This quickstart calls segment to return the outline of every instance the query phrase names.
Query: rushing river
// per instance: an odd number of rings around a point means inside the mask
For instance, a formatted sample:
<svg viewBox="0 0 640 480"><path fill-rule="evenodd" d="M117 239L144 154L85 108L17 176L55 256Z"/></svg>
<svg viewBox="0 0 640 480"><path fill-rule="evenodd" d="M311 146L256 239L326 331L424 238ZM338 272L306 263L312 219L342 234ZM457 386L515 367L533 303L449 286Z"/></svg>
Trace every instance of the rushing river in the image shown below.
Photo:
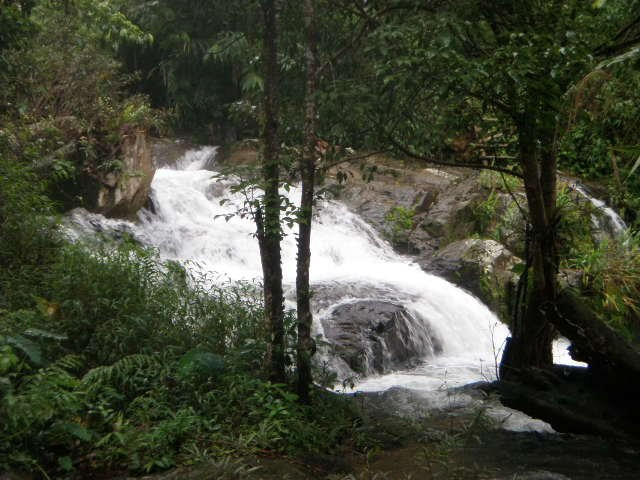
<svg viewBox="0 0 640 480"><path fill-rule="evenodd" d="M327 318L337 306L361 300L387 300L403 306L419 321L412 334L420 335L426 332L438 339L442 349L410 370L365 378L356 387L361 390L383 390L394 385L427 390L458 386L477 381L494 379L501 352L508 330L484 304L461 289L438 277L424 272L411 260L396 253L368 224L337 201L319 201L314 219L312 238L311 284L318 293L314 298L315 334L323 335L321 319ZM153 211L142 210L136 223L112 220L80 210L74 211L71 218L76 230L127 230L141 243L157 248L162 258L197 265L205 271L214 272L223 280L252 280L261 278L261 267L253 220L233 214L244 205L245 196L231 192L232 180L219 178L211 168L216 151L213 146L188 152L174 164L157 170L152 185ZM288 231L283 243L283 267L285 287L290 307L294 298L296 244L294 231ZM564 341L555 344L556 360L562 363L570 362ZM348 376L347 366L327 356L330 364L344 376ZM293 189L289 194L292 201L298 201L299 191Z"/></svg>

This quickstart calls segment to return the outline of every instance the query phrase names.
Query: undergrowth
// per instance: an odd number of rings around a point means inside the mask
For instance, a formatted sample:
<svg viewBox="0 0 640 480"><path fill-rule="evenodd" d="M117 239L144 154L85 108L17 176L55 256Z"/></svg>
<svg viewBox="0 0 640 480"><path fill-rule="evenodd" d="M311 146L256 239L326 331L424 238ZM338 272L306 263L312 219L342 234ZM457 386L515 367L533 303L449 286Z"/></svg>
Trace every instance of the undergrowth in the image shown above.
<svg viewBox="0 0 640 480"><path fill-rule="evenodd" d="M412 231L415 227L415 213L414 209L408 208L401 206L396 206L389 210L385 216L387 234L390 240L395 246L400 247L408 248L409 237Z"/></svg>
<svg viewBox="0 0 640 480"><path fill-rule="evenodd" d="M625 335L631 340L637 341L640 330L640 236L629 232L620 238L604 240L592 248L576 251L574 256L568 259L567 265L571 268L581 272L581 293L590 306L611 326Z"/></svg>
<svg viewBox="0 0 640 480"><path fill-rule="evenodd" d="M332 450L352 424L346 405L334 398L319 396L311 407L300 406L288 386L269 383L261 378L260 361L264 353L262 314L256 292L250 285L235 284L220 288L176 280L176 266L163 267L151 253L128 245L109 252L91 253L80 246L65 246L51 265L46 284L34 296L31 307L1 312L0 348L1 415L5 420L0 425L0 467L46 472L50 475L95 470L148 472L194 461L204 456L216 458L265 450L290 453Z"/></svg>
<svg viewBox="0 0 640 480"><path fill-rule="evenodd" d="M130 243L98 249L66 243L51 219L46 200L23 169L12 170L1 160L2 172L10 175L0 178L1 205L0 210L0 460L0 470L25 471L42 478L88 478L93 472L136 473L159 471L174 466L268 451L286 455L301 452L331 452L352 431L357 418L346 400L316 391L311 406L300 405L288 385L273 384L263 379L262 360L266 346L260 292L253 284L236 283L213 287L206 277L189 275L181 265L160 262L155 253Z"/></svg>

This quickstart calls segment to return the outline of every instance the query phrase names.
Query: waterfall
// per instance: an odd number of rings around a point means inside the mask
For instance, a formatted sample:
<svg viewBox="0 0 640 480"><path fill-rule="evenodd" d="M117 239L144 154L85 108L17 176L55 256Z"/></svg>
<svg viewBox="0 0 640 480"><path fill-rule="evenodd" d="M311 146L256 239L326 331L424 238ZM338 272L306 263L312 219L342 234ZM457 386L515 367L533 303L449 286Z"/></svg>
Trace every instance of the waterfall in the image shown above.
<svg viewBox="0 0 640 480"><path fill-rule="evenodd" d="M365 379L358 388L374 390L396 385L435 390L443 385L456 386L484 379L494 379L496 367L508 330L487 307L474 297L441 278L427 273L409 259L398 254L367 224L338 201L324 200L318 203L313 223L310 277L314 292L313 303L316 335L323 335L323 324L330 325L332 314L338 306L361 301L386 301L401 306L415 319L409 327L410 334L437 339L440 349L430 352L413 369ZM244 206L245 196L232 192L233 179L220 179L214 171L203 169L211 165L216 152L213 146L188 151L175 165L158 169L152 184L153 210L142 210L136 223L109 219L81 210L74 211L70 217L76 237L97 231L109 231L116 235L126 232L142 243L157 248L162 258L197 265L205 271L214 272L226 280L253 280L261 277L261 266L253 221L233 214ZM282 244L284 282L289 307L294 306L295 264L296 246L295 231L287 230ZM293 188L288 194L293 202L299 201L300 189ZM345 370L344 365L325 354L335 368Z"/></svg>
<svg viewBox="0 0 640 480"><path fill-rule="evenodd" d="M617 237L623 234L627 230L627 226L624 221L611 207L607 206L605 202L592 196L583 185L574 182L570 187L573 189L586 199L600 212L601 212L602 220L595 215L592 215L592 223L596 229L598 229Z"/></svg>

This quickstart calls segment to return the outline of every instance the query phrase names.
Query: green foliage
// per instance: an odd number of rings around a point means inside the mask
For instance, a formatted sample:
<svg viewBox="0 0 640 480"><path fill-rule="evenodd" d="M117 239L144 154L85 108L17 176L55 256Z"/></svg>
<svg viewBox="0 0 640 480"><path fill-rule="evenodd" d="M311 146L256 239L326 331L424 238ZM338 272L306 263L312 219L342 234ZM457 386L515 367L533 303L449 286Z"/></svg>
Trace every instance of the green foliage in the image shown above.
<svg viewBox="0 0 640 480"><path fill-rule="evenodd" d="M559 216L559 222L557 231L558 239L558 247L561 258L572 258L576 255L581 255L577 252L584 252L597 248L598 239L594 227L592 219L594 215L600 214L590 201L580 195L569 186L561 183L559 186L557 196L557 205Z"/></svg>
<svg viewBox="0 0 640 480"><path fill-rule="evenodd" d="M620 239L605 240L591 248L578 251L567 261L567 265L582 272L582 293L584 298L601 317L613 327L630 337L636 335L640 328L640 239L637 234L630 234Z"/></svg>
<svg viewBox="0 0 640 480"><path fill-rule="evenodd" d="M25 6L20 2L3 2L0 5L0 52L18 46L34 33L35 26L29 17L29 13ZM0 56L0 66L5 67L9 67L2 56ZM5 75L4 67L0 72L0 78Z"/></svg>
<svg viewBox="0 0 640 480"><path fill-rule="evenodd" d="M260 50L254 38L258 28L256 9L251 1L232 2L214 1L161 0L157 2L136 1L127 3L125 7L126 14L154 38L153 43L125 42L120 45L119 55L129 72L140 72L136 80L137 88L150 95L154 105L171 109L173 113L172 119L175 126L206 134L208 141L222 142L230 135L227 117L229 105L242 99L243 91L252 91L260 86L257 58Z"/></svg>
<svg viewBox="0 0 640 480"><path fill-rule="evenodd" d="M395 206L385 216L385 221L387 222L389 231L389 236L392 242L397 245L407 244L408 238L415 226L414 217L416 212L412 209L401 206Z"/></svg>
<svg viewBox="0 0 640 480"><path fill-rule="evenodd" d="M138 89L150 95L154 105L172 109L175 126L196 132L211 143L225 143L239 139L257 137L261 123L263 84L261 56L262 45L260 8L255 0L226 1L222 0L162 0L155 2L137 0L129 3L125 9L129 17L154 36L154 44L124 44L119 51L128 71L140 73L136 83ZM328 2L321 1L316 4L319 29L319 63L330 65L320 79L319 97L318 134L336 144L346 144L346 130L362 132L361 96L374 103L376 97L362 81L369 72L363 72L357 49L346 49L349 57L335 54L352 41L356 30L362 28L361 19ZM302 13L302 2L284 2L279 5L279 58L281 87L279 92L281 133L286 144L302 144L303 101L305 89L304 26L300 20ZM354 135L349 138L350 146L355 141L360 144L360 137Z"/></svg>
<svg viewBox="0 0 640 480"><path fill-rule="evenodd" d="M558 225L558 252L561 259L561 269L579 275L580 280L579 293L587 304L606 322L617 330L630 338L640 331L640 304L638 300L640 293L640 245L637 235L630 230L620 237L610 237L597 230L592 219L602 214L591 203L566 185L561 185L558 195L557 203L560 215L560 221Z"/></svg>
<svg viewBox="0 0 640 480"><path fill-rule="evenodd" d="M593 8L589 2L573 1L560 3L549 1L493 2L489 4L476 0L466 0L459 2L445 2L423 11L416 2L408 2L391 14L373 32L365 53L372 78L368 79L367 88L378 93L375 104L367 107L369 121L382 135L383 143L391 138L428 158L463 160L467 163L489 163L512 169L518 158L518 133L525 117L530 120L541 149L551 148L551 139L564 110L567 90L595 66L593 51L612 36L618 26L624 23L628 10L623 2L609 2L601 8Z"/></svg>
<svg viewBox="0 0 640 480"><path fill-rule="evenodd" d="M46 266L52 262L60 242L55 225L51 218L52 212L51 203L45 194L44 186L33 172L17 163L6 146L7 139L6 132L0 131L0 309L9 308L21 308L32 293L28 287L31 283L44 281Z"/></svg>
<svg viewBox="0 0 640 480"><path fill-rule="evenodd" d="M473 217L475 224L475 230L481 234L486 234L488 230L496 220L497 215L496 215L500 199L500 198L494 189L492 189L484 200L476 204L473 209Z"/></svg>
<svg viewBox="0 0 640 480"><path fill-rule="evenodd" d="M4 48L1 57L6 69L0 69L0 117L3 127L0 131L0 142L5 153L31 171L35 179L45 180L47 193L64 209L82 204L83 177L118 169L121 138L124 130L139 129L156 130L161 127L162 120L156 111L151 110L146 97L138 95L126 97L125 90L131 79L121 73L110 49L105 46L105 39L119 37L140 39L143 33L120 13L115 2L92 2L81 0L65 2L66 9L58 1L37 1L29 16L21 12L22 19L34 27Z"/></svg>
<svg viewBox="0 0 640 480"><path fill-rule="evenodd" d="M471 217L474 223L474 231L485 237L493 239L505 245L517 255L523 247L524 241L524 235L525 221L518 205L526 207L526 200L522 192L522 181L515 177L501 174L497 172L485 170L478 175L478 183L486 195L482 200L473 202L471 206L472 210Z"/></svg>
<svg viewBox="0 0 640 480"><path fill-rule="evenodd" d="M631 172L640 155L640 137L638 133L640 126L640 74L633 69L616 68L613 72L596 71L584 78L571 92L572 109L567 128L560 141L559 160L563 167L584 178L601 181L610 186L612 201L620 207L627 221L634 222L638 217L638 199L640 195L640 177Z"/></svg>

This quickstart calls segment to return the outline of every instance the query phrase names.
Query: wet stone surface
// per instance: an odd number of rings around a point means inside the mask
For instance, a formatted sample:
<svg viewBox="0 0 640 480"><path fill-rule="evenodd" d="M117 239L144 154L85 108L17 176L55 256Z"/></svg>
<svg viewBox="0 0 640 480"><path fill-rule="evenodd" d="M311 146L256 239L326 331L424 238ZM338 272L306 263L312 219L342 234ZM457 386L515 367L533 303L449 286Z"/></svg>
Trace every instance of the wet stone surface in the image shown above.
<svg viewBox="0 0 640 480"><path fill-rule="evenodd" d="M416 361L441 352L441 343L430 330L426 319L420 319L401 305L392 302L372 300L362 300L337 306L332 310L331 314L323 319L324 335L335 347L335 353L339 356L356 372L364 375L385 373L394 369L410 367Z"/></svg>

